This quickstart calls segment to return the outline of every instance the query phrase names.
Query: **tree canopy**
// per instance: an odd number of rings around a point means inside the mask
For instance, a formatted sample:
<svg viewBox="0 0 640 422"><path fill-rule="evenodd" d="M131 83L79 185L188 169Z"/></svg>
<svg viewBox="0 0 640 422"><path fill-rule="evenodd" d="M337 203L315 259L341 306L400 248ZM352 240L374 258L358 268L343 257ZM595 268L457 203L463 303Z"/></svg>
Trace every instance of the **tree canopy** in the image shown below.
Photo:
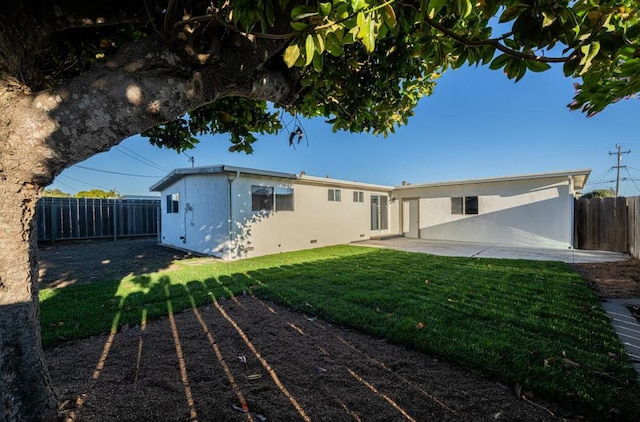
<svg viewBox="0 0 640 422"><path fill-rule="evenodd" d="M223 60L224 44L238 36L275 45L262 67L287 72L288 96L276 101L276 106L293 114L308 117L323 116L337 130L387 134L408 120L419 99L430 94L438 77L447 69L478 65L505 72L506 77L518 81L529 72L542 72L554 64L562 65L565 75L575 79L576 92L568 107L593 115L615 102L636 95L640 88L640 25L637 1L627 0L449 0L396 1L368 0L301 1L289 0L232 1L166 0L91 2L90 6L78 1L66 0L44 4L38 29L46 31L46 44L37 45L35 52L42 53L42 61L26 71L7 58L0 60L0 66L36 89L47 88L94 65L113 66L112 56L133 40L154 36L164 39L191 64L210 67ZM234 97L203 104L177 117L143 132L155 145L182 150L193 146L204 133L230 133L233 150L249 152L256 133L272 133L282 128L275 112L260 99Z"/></svg>
<svg viewBox="0 0 640 422"><path fill-rule="evenodd" d="M112 147L128 136L143 133L152 144L180 151L192 147L203 133L229 133L232 151L251 152L257 134L283 130L278 115L282 111L301 117L323 117L335 129L387 135L409 120L420 98L430 95L439 76L446 70L463 66L489 66L517 82L528 73L544 71L557 64L575 84L576 92L568 107L593 116L612 103L635 96L640 89L640 5L634 0L97 0L4 0L0 12L0 234L0 400L4 405L0 420L54 420L57 406L41 350L38 319L37 246L34 221L35 204L42 191L63 169ZM304 136L300 127L286 128L291 143Z"/></svg>

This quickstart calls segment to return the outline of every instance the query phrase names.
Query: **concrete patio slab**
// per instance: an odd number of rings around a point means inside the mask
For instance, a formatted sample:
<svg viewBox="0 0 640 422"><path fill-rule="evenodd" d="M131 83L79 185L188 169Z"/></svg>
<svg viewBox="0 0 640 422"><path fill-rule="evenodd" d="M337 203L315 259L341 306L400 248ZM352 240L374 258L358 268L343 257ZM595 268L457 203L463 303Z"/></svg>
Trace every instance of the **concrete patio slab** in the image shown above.
<svg viewBox="0 0 640 422"><path fill-rule="evenodd" d="M473 257L485 258L516 259L547 261L558 261L570 263L609 262L628 260L629 256L622 253L603 251L593 251L569 249L536 248L530 247L511 246L487 243L459 242L415 239L399 237L384 239L368 240L355 243L359 245L386 248L444 256Z"/></svg>
<svg viewBox="0 0 640 422"><path fill-rule="evenodd" d="M640 306L640 299L608 299L602 302L603 307L611 318L611 323L618 337L624 346L629 356L630 361L638 376L640 382L640 325L637 320L626 306Z"/></svg>

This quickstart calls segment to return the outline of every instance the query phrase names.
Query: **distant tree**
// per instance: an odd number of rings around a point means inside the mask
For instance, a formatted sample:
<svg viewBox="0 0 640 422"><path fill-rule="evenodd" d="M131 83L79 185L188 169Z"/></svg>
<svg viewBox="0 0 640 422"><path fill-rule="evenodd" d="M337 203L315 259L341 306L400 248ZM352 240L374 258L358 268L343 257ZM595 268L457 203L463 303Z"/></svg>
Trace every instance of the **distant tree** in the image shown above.
<svg viewBox="0 0 640 422"><path fill-rule="evenodd" d="M120 196L118 192L114 190L105 191L98 189L94 189L87 191L81 191L76 194L75 197L80 198L119 198Z"/></svg>
<svg viewBox="0 0 640 422"><path fill-rule="evenodd" d="M193 147L203 133L230 133L231 150L251 152L256 133L273 133L282 128L277 109L302 117L324 117L335 130L388 134L409 120L420 98L431 94L439 76L448 69L484 65L516 81L528 73L544 71L559 64L567 77L575 78L575 94L569 107L592 116L611 104L640 93L640 6L637 0L127 0L92 1L68 0L1 0L0 15L0 295L0 421L54 419L58 408L41 348L38 314L37 241L34 221L35 205L43 190L61 171L117 144L130 135L144 133L152 144L181 151ZM289 142L300 141L303 132L295 124L288 128Z"/></svg>
<svg viewBox="0 0 640 422"><path fill-rule="evenodd" d="M64 192L59 189L44 189L42 196L51 197L71 197L72 195L68 193Z"/></svg>
<svg viewBox="0 0 640 422"><path fill-rule="evenodd" d="M616 192L611 189L598 189L591 191L583 195L582 194L582 198L588 199L595 198L600 198L615 197L615 193Z"/></svg>

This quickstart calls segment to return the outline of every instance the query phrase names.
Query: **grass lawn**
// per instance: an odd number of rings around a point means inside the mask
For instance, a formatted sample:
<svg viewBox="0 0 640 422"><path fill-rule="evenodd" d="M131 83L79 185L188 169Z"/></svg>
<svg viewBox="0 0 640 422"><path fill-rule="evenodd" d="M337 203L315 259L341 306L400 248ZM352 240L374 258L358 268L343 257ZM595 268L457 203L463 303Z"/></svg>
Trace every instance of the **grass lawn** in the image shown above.
<svg viewBox="0 0 640 422"><path fill-rule="evenodd" d="M43 345L47 347L64 340L82 338L115 330L125 324L133 325L167 314L167 302L171 302L174 311L210 303L214 299L250 291L258 296L391 341L475 369L508 385L521 385L522 389L566 404L578 413L599 419L632 419L640 410L640 386L606 314L585 282L567 264L546 262L444 257L345 245L255 258L229 263L198 263L198 259L185 261L175 270L40 291ZM623 414L610 415L611 408L619 409Z"/></svg>

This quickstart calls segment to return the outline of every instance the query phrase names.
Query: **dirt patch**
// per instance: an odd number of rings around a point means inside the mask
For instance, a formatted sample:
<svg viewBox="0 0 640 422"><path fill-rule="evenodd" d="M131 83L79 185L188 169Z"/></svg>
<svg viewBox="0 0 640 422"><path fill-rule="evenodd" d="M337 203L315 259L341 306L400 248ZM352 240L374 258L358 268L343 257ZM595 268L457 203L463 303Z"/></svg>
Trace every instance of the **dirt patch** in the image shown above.
<svg viewBox="0 0 640 422"><path fill-rule="evenodd" d="M547 403L516 388L506 387L466 369L300 314L250 296L244 296L173 315L147 324L142 317L140 326L125 327L115 336L100 336L80 341L66 343L45 352L54 385L62 403L61 412L68 420L97 421L130 421L151 420L174 421L298 421L427 421L553 421L564 413L560 405ZM154 239L117 242L86 242L43 248L40 253L41 279L44 286L56 286L122 276L170 268L174 261L189 256L155 245ZM596 266L582 269L586 275L595 270ZM611 268L623 270L619 263Z"/></svg>
<svg viewBox="0 0 640 422"><path fill-rule="evenodd" d="M640 260L636 259L631 259L626 261L599 263L594 263L572 264L577 272L581 274L583 278L589 282L594 291L602 298L640 298Z"/></svg>
<svg viewBox="0 0 640 422"><path fill-rule="evenodd" d="M170 269L175 261L193 257L191 253L183 252L158 245L156 238L145 238L123 239L115 242L111 240L97 240L67 241L59 242L54 245L42 243L39 247L39 256L41 288L52 287L62 287L70 284L87 283L99 280L119 280L130 274L138 275L165 269Z"/></svg>

